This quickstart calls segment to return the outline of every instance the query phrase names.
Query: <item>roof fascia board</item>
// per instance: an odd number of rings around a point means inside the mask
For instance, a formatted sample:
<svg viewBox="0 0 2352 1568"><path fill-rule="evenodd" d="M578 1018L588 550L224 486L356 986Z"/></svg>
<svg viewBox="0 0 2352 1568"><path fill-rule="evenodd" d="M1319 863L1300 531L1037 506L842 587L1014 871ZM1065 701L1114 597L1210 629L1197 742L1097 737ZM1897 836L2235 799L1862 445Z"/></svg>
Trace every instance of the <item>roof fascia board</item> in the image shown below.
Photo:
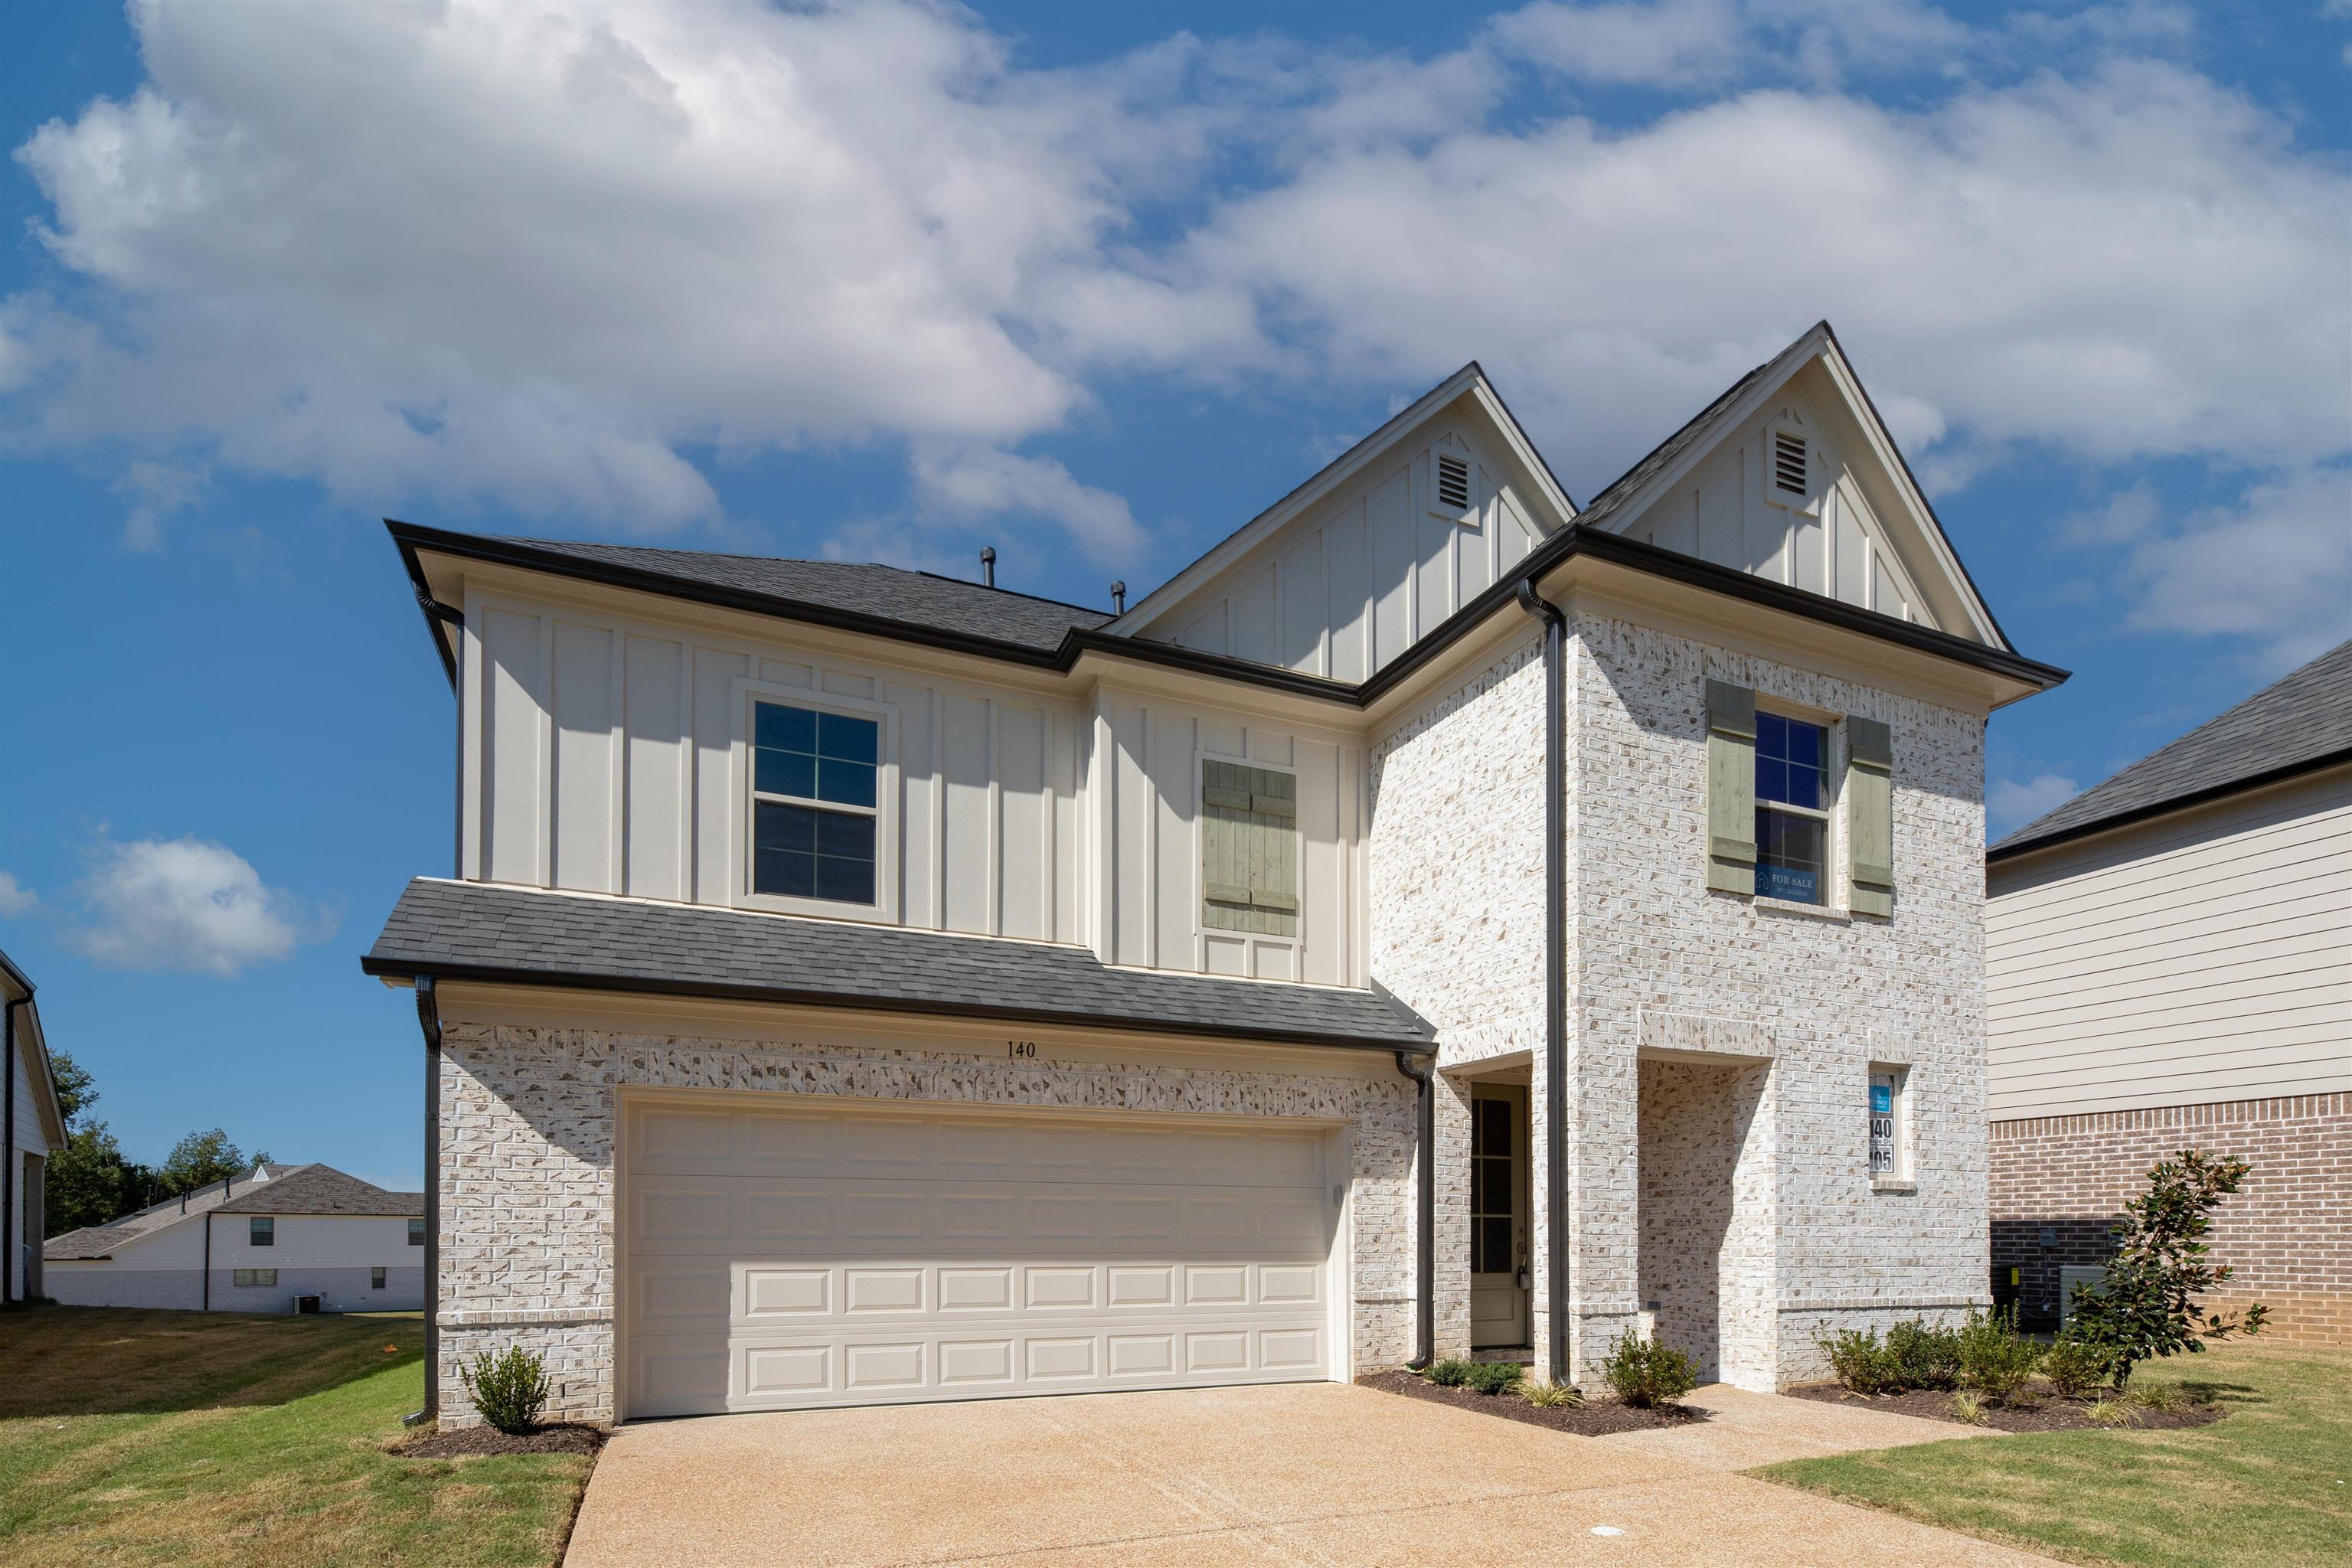
<svg viewBox="0 0 2352 1568"><path fill-rule="evenodd" d="M1022 1024L1055 1025L1118 1032L1352 1049L1433 1053L1433 1043L1351 1038L1325 1034L1251 1026L1190 1025L1158 1019L1146 1026L1122 1015L1017 1007L963 999L918 1000L844 995L790 987L685 981L656 977L600 975L570 971L535 971L518 967L378 958L371 953L361 960L363 972L375 977L413 979L426 974L446 981L738 1001L832 1011L986 1019Z"/></svg>
<svg viewBox="0 0 2352 1568"><path fill-rule="evenodd" d="M1993 647L2014 651L1977 587L1863 384L1831 330L1824 324L1825 367L1855 412L1874 459L1910 507L1933 554L1949 580L1960 588L1962 602L1982 640Z"/></svg>
<svg viewBox="0 0 2352 1568"><path fill-rule="evenodd" d="M2274 786L2352 763L2352 748L2343 748L2242 778L2135 807L2022 841L2005 841L1987 849L1987 863L2004 863L2091 838Z"/></svg>
<svg viewBox="0 0 2352 1568"><path fill-rule="evenodd" d="M1481 374L1473 384L1470 394L1501 437L1524 479L1554 514L1547 533L1573 521L1578 509L1498 395Z"/></svg>
<svg viewBox="0 0 2352 1568"><path fill-rule="evenodd" d="M1100 630L1126 637L1240 559L1280 528L1356 476L1414 428L1483 380L1483 373L1475 360L1446 378L1168 580Z"/></svg>

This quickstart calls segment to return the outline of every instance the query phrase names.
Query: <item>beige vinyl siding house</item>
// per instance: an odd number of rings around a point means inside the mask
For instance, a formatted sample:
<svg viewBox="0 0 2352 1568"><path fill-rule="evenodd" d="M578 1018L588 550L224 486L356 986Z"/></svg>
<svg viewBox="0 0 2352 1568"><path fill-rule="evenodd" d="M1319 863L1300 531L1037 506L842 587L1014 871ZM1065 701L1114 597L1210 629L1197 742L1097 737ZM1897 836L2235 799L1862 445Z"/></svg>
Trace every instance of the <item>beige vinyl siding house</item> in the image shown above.
<svg viewBox="0 0 2352 1568"><path fill-rule="evenodd" d="M1995 1267L2013 1270L2023 1312L2040 1320L2056 1316L2059 1268L2095 1266L2111 1216L2147 1163L2185 1145L2242 1154L2256 1167L2249 1189L2222 1214L2217 1246L2241 1273L2232 1289L2273 1304L2281 1333L2332 1343L2352 1336L2352 644L2344 645L2000 844L1990 859L1987 952L1990 1103L1995 1140Z"/></svg>
<svg viewBox="0 0 2352 1568"><path fill-rule="evenodd" d="M894 568L390 528L459 708L457 863L410 882L362 965L413 995L427 1052L429 1403L467 1425L457 1370L473 1353L520 1343L546 1356L562 1414L599 1419L1318 1379L1476 1351L1589 1382L1617 1332L1646 1327L1740 1385L1770 1389L1818 1372L1817 1331L1961 1314L1986 1299L1981 951L1985 716L2064 678L2007 645L1822 323L1735 385L1580 511L1474 363L1439 384L1160 587L1115 614Z"/></svg>
<svg viewBox="0 0 2352 1568"><path fill-rule="evenodd" d="M9 1077L5 1100L0 1105L0 1298L14 1301L40 1296L47 1290L40 1243L45 1234L45 1180L48 1158L67 1142L68 1132L56 1089L34 984L5 953L0 953L0 1008L5 1008L5 1038Z"/></svg>

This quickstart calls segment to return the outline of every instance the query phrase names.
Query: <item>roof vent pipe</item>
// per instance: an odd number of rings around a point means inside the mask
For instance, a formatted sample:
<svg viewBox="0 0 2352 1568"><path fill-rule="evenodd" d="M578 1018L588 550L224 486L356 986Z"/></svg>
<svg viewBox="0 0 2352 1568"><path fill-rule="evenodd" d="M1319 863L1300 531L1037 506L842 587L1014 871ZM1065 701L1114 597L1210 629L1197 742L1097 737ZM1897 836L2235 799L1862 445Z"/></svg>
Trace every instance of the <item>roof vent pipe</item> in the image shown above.
<svg viewBox="0 0 2352 1568"><path fill-rule="evenodd" d="M979 552L983 576L983 586L994 588L996 552L992 546L986 546Z"/></svg>
<svg viewBox="0 0 2352 1568"><path fill-rule="evenodd" d="M1115 613L1123 615L1125 608L1126 585L1123 580L1114 580L1110 584L1110 592L1114 602Z"/></svg>

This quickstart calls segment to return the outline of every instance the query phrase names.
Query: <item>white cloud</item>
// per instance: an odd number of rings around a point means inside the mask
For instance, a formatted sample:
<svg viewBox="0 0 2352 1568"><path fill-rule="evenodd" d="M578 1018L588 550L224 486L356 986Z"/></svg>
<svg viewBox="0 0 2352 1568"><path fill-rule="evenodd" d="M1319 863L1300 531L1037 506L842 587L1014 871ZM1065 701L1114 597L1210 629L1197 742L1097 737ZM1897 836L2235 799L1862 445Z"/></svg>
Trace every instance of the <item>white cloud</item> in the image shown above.
<svg viewBox="0 0 2352 1568"><path fill-rule="evenodd" d="M327 939L339 922L332 913L265 884L250 863L222 845L192 837L101 844L93 870L79 889L79 920L67 933L68 943L94 962L110 968L211 973L227 977L252 964L284 959L301 943Z"/></svg>
<svg viewBox="0 0 2352 1568"><path fill-rule="evenodd" d="M2130 549L2124 575L2134 601L2126 624L2137 630L2242 638L2255 649L2254 668L2272 675L2296 667L2352 636L2352 466L2307 469L2255 484L2233 505L2202 509L2162 528L2153 523Z"/></svg>
<svg viewBox="0 0 2352 1568"><path fill-rule="evenodd" d="M2115 6L1971 31L1924 4L1702 0L1532 6L1426 61L1259 38L1215 45L1180 36L1084 70L1026 70L970 12L896 0L857 6L137 6L150 86L44 127L17 151L55 210L43 237L81 288L0 305L21 438L59 449L120 442L173 475L224 468L312 477L371 502L412 489L649 531L714 518L719 503L695 454L881 440L905 446L912 500L949 521L1030 520L1103 563L1141 548L1128 506L1021 444L1061 426L1114 375L1415 388L1480 357L1580 495L1604 482L1745 370L1828 314L1930 483L1951 487L2030 447L2098 464L2177 455L2290 474L2351 449L2352 305L2340 283L2352 174L2296 144L2290 119L2158 55L2185 25L2172 7ZM1578 82L1705 85L1714 95L1629 126L1602 127L1570 112ZM1897 107L1832 85L1895 67L1912 73Z"/></svg>
<svg viewBox="0 0 2352 1568"><path fill-rule="evenodd" d="M20 917L38 912L43 906L35 890L19 882L14 875L0 870L0 917Z"/></svg>
<svg viewBox="0 0 2352 1568"><path fill-rule="evenodd" d="M2006 778L1995 780L1989 792L1988 805L1991 833L1996 837L2016 826L2035 820L2080 793L2082 787L2072 778L2044 772L2022 782Z"/></svg>

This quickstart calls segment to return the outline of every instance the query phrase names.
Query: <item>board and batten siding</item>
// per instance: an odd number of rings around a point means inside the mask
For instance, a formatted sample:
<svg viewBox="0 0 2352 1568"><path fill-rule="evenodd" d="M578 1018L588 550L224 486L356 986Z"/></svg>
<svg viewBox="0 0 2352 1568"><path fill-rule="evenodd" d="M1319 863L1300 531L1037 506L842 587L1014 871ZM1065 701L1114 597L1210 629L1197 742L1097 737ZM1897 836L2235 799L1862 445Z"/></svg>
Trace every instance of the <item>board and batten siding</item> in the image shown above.
<svg viewBox="0 0 2352 1568"><path fill-rule="evenodd" d="M1141 637L1349 682L1366 679L1507 574L1543 536L1528 503L1462 428L1446 426L1400 450L1370 473L1276 532L1244 558L1138 628ZM1433 462L1440 450L1463 456L1470 468L1471 507L1457 518L1433 509Z"/></svg>
<svg viewBox="0 0 2352 1568"><path fill-rule="evenodd" d="M1628 537L1902 619L1930 621L1860 484L1806 399L1787 390L1721 442L1686 476L1623 522L1607 525ZM1766 499L1767 443L1776 424L1798 433L1809 442L1810 508L1781 505Z"/></svg>
<svg viewBox="0 0 2352 1568"><path fill-rule="evenodd" d="M36 1090L34 1076L27 1064L31 1052L21 1040L13 1055L11 1092L14 1100L14 1144L5 1154L14 1171L20 1215L26 1203L26 1156L46 1158L53 1152L45 1132L39 1096ZM0 1264L5 1270L6 1298L10 1300L21 1299L26 1285L26 1262L21 1244L29 1237L35 1246L40 1240L38 1222L23 1230L12 1220L7 1233L19 1243Z"/></svg>
<svg viewBox="0 0 2352 1568"><path fill-rule="evenodd" d="M874 918L924 929L1092 945L1109 963L1360 985L1362 948L1354 911L1362 768L1360 746L1151 698L1097 693L1090 701L656 622L481 589L468 595L463 876L499 882L723 906L737 904L748 823L740 754L745 694L819 694L883 710L896 742L895 828L880 858L889 887ZM1236 941L1199 929L1198 769L1202 756L1229 756L1299 773L1303 910L1297 938Z"/></svg>
<svg viewBox="0 0 2352 1568"><path fill-rule="evenodd" d="M2352 768L2339 768L1990 867L1987 936L1990 1114L1994 1121L2352 1090Z"/></svg>

